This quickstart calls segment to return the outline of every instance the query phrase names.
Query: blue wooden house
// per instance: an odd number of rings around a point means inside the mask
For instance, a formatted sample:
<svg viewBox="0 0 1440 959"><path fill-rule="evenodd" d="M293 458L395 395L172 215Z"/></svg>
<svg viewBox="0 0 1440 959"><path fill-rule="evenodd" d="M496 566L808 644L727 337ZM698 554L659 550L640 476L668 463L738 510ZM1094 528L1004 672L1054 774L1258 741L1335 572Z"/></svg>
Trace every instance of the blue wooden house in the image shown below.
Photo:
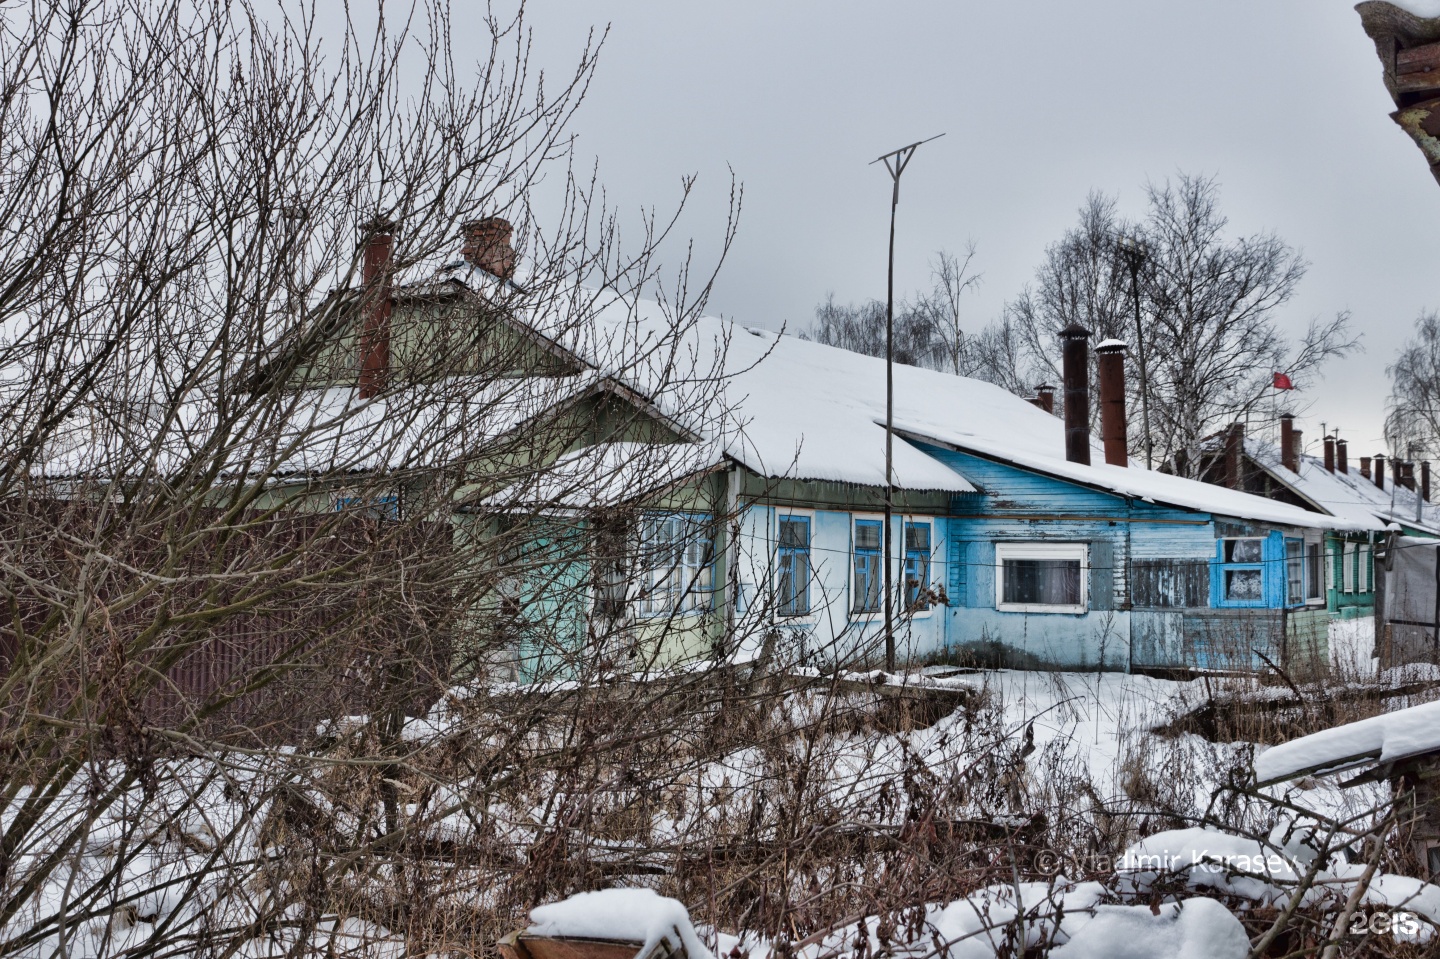
<svg viewBox="0 0 1440 959"><path fill-rule="evenodd" d="M1324 663L1328 611L1320 558L1326 534L1371 535L1384 527L1373 515L1338 516L1111 461L1084 435L1089 464L1067 447L1062 419L989 383L922 369L895 368L895 503L891 554L901 659L912 663L941 659L1031 667L1142 670L1260 668L1266 659L1293 669ZM717 540L716 602L734 610L727 628L747 642L763 635L819 662L875 662L883 630L884 364L876 359L761 330L734 331L706 319L697 335L727 343L727 401L734 428L713 437L724 456L715 466L741 519L733 537Z"/></svg>
<svg viewBox="0 0 1440 959"><path fill-rule="evenodd" d="M1261 667L1266 660L1293 668L1323 663L1327 607L1320 558L1327 535L1370 537L1386 525L1368 512L1338 515L1131 466L1124 458L1123 362L1116 401L1117 343L1101 344L1105 444L1089 437L1088 384L1079 376L1069 386L1071 422L986 382L905 366L895 367L891 548L886 557L885 363L870 357L709 317L679 326L656 304L593 291L559 323L555 297L535 306L484 263L458 261L397 291L391 324L398 361L378 399L345 391L364 337L335 340L326 395L334 401L383 403L408 380L406 358L447 331L489 330L454 343L446 355L464 373L467 351L514 341L513 385L483 384L487 389L554 397L554 411L531 410L495 435L508 438L542 420L562 441L528 450L530 482L508 489L474 456L452 512L457 545L504 535L503 594L475 619L513 637L513 664L520 679L556 676L598 658L603 665L743 658L781 649L814 664L873 664L880 661L886 627L883 585L887 563L894 583L892 630L902 663L948 660L1044 668L1151 670ZM1089 371L1084 330L1066 330L1073 368Z"/></svg>

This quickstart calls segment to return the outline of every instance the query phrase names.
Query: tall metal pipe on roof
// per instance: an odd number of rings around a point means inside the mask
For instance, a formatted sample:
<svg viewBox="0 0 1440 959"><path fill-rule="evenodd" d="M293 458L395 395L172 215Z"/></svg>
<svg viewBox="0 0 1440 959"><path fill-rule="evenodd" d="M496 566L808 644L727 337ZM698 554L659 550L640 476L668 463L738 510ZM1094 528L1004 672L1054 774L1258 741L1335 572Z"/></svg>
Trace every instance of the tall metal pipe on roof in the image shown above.
<svg viewBox="0 0 1440 959"><path fill-rule="evenodd" d="M1242 488L1242 475L1241 471L1244 439L1243 426L1242 422L1236 421L1226 430L1224 449L1224 467L1225 485L1229 488L1238 490Z"/></svg>
<svg viewBox="0 0 1440 959"><path fill-rule="evenodd" d="M1430 492L1431 488L1430 479L1430 461L1421 461L1421 489L1420 494L1423 501L1428 503L1430 500Z"/></svg>
<svg viewBox="0 0 1440 959"><path fill-rule="evenodd" d="M1066 460L1090 466L1089 352L1088 339L1091 332L1073 321L1059 333L1063 342L1062 367L1064 382L1064 407Z"/></svg>
<svg viewBox="0 0 1440 959"><path fill-rule="evenodd" d="M1280 429L1281 463L1285 468L1298 473L1299 463L1295 441L1294 418L1292 414L1286 413L1280 416Z"/></svg>
<svg viewBox="0 0 1440 959"><path fill-rule="evenodd" d="M1328 472L1335 473L1336 457L1335 437L1327 434L1324 438L1323 457L1324 467Z"/></svg>
<svg viewBox="0 0 1440 959"><path fill-rule="evenodd" d="M1385 487L1385 456L1378 454L1373 458L1374 470L1374 474L1373 478L1376 486L1383 490Z"/></svg>
<svg viewBox="0 0 1440 959"><path fill-rule="evenodd" d="M1348 475L1348 462L1347 441L1336 438L1336 451L1337 469L1340 473Z"/></svg>
<svg viewBox="0 0 1440 959"><path fill-rule="evenodd" d="M1102 437L1106 464L1128 468L1128 432L1124 362L1126 345L1118 340L1106 340L1096 347Z"/></svg>

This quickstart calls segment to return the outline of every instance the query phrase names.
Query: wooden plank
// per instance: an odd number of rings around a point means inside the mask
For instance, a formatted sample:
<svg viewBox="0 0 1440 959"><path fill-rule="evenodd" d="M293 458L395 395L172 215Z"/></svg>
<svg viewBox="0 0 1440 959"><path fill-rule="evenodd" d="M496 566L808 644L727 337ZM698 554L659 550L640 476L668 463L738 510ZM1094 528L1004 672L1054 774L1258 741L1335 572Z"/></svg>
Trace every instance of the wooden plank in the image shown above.
<svg viewBox="0 0 1440 959"><path fill-rule="evenodd" d="M1431 43L1396 52L1395 76L1398 93L1415 93L1440 89L1440 43Z"/></svg>
<svg viewBox="0 0 1440 959"><path fill-rule="evenodd" d="M506 937L499 945L502 953L509 959L635 959L642 946L642 941L623 941L569 937L563 938L520 934Z"/></svg>

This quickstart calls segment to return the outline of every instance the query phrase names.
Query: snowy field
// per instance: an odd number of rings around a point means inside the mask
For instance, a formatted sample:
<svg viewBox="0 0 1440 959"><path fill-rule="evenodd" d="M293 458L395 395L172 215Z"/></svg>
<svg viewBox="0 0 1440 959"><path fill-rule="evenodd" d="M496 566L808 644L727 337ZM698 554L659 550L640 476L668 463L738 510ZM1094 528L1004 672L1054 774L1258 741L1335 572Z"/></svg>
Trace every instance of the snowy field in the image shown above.
<svg viewBox="0 0 1440 959"><path fill-rule="evenodd" d="M649 917L678 930L688 952L763 959L772 953L809 959L890 953L947 959L1012 955L1017 944L1053 956L1245 956L1282 913L1296 912L1304 935L1323 938L1348 904L1361 921L1383 914L1386 948L1430 943L1440 890L1395 873L1388 849L1365 838L1388 809L1385 784L1343 789L1324 776L1259 790L1246 786L1266 744L1198 735L1197 715L1223 731L1281 711L1290 689L1213 676L1182 682L1139 676L999 670L905 679L966 698L967 705L932 719L895 718L890 701L859 686L826 686L822 676L739 698L740 706L683 707L678 728L650 697L617 722L607 701L589 721L568 688L522 722L512 714L515 691L458 690L399 731L396 761L382 770L347 763L355 742L377 732L368 716L334 723L309 748L278 755L240 752L152 765L140 773L123 763L95 764L48 788L20 787L2 811L6 834L23 836L6 879L12 906L3 929L7 955L113 957L164 944L158 954L188 954L224 942L239 956L465 954L520 926L533 905L600 888L648 890L579 907L535 910L536 928L554 933L583 928L654 939Z"/></svg>

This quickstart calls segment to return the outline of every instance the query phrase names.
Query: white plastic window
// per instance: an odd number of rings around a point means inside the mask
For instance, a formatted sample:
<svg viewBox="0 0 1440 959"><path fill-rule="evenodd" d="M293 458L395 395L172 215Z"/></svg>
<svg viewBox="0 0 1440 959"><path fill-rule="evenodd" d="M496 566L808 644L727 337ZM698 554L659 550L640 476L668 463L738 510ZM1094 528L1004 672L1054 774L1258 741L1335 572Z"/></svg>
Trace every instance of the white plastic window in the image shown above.
<svg viewBox="0 0 1440 959"><path fill-rule="evenodd" d="M1011 543L996 545L996 608L1006 612L1081 613L1087 611L1088 544Z"/></svg>

